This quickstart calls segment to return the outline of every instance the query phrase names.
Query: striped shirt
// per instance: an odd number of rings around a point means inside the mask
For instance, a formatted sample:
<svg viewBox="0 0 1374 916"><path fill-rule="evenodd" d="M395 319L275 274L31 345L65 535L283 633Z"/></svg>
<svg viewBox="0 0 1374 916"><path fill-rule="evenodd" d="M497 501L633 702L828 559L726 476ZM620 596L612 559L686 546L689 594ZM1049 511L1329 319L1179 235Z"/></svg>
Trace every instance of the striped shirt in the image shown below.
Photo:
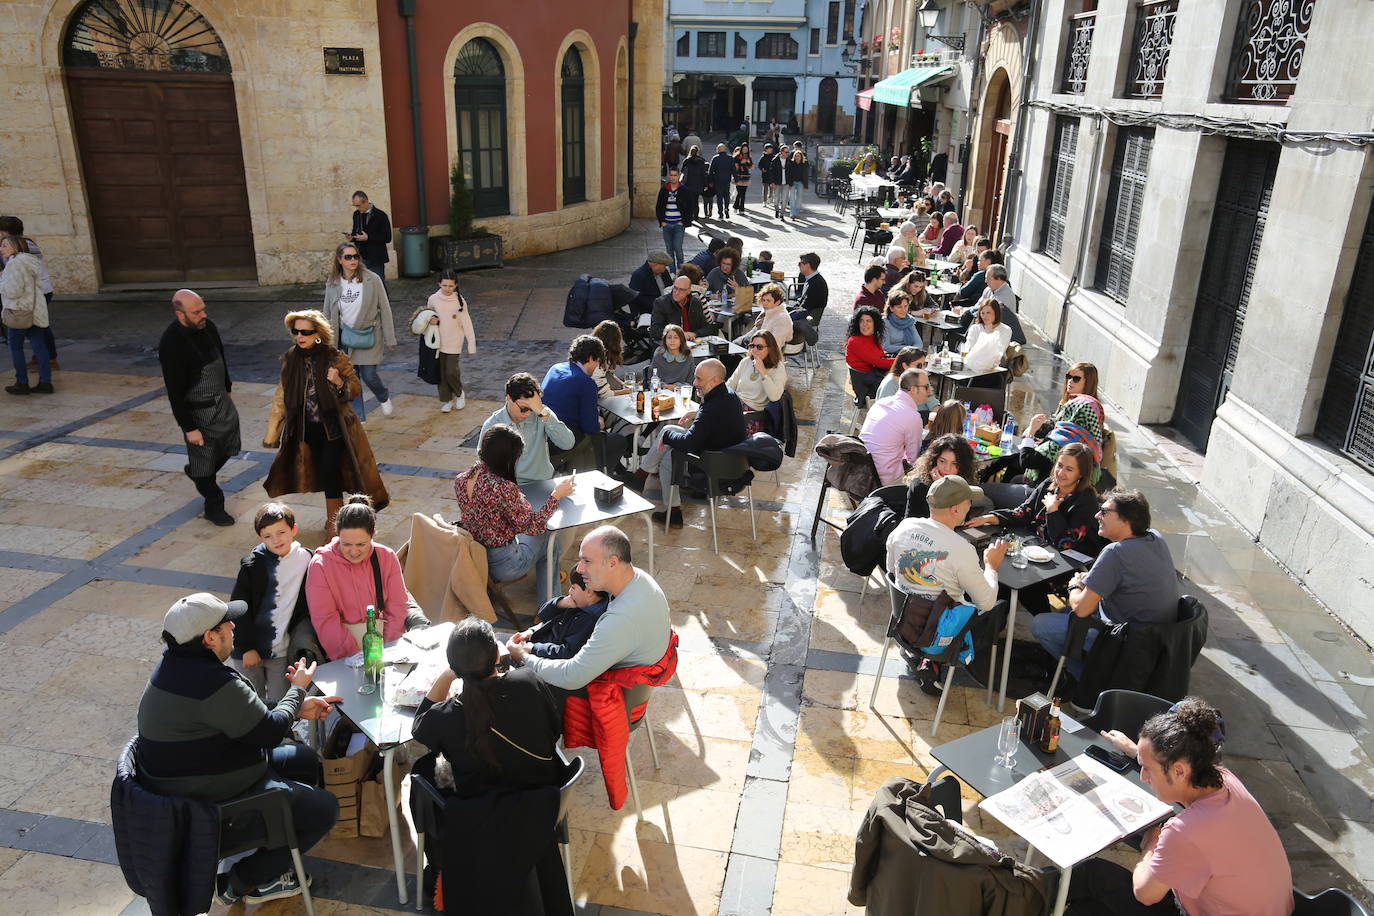
<svg viewBox="0 0 1374 916"><path fill-rule="evenodd" d="M667 195L665 207L665 223L669 225L681 224L682 220L682 215L677 200L677 194L680 187L678 188L665 188Z"/></svg>

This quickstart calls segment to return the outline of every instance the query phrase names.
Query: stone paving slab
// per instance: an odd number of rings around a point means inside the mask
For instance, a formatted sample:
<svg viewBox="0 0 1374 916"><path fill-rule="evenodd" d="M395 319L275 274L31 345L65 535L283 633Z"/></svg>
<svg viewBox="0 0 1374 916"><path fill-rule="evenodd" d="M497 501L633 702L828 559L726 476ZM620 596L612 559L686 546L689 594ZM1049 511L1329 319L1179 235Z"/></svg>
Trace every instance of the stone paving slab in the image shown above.
<svg viewBox="0 0 1374 916"><path fill-rule="evenodd" d="M929 735L935 708L894 657L878 671L888 600L843 568L832 530L808 538L823 464L810 453L816 438L848 423L841 350L846 298L861 274L845 223L815 202L808 219L781 227L758 213L712 228L742 235L749 250L768 246L788 272L800 253L817 250L836 299L823 324L822 369L789 373L803 432L796 459L755 483L757 539L740 499L717 511L721 552L713 553L705 505L688 502L686 529L656 533L656 570L683 641L680 672L654 696L651 716L661 767L656 769L643 734L630 747L645 815L608 809L595 756L573 798L573 845L579 912L609 916L649 913L844 913L854 829L877 787L894 775L923 779L935 764L930 748L996 722L981 690L955 684L937 739ZM0 894L5 912L144 913L112 864L107 792L115 756L133 731L136 700L160 651L159 622L168 604L189 590L228 591L239 556L254 543L248 525L272 453L258 445L285 340L280 317L289 308L319 303L319 287L211 291L208 306L226 341L247 449L226 468L233 528L218 529L201 520L151 347L170 318L164 293L58 298L54 306L64 365L51 398L0 402L0 694L0 701L26 714L0 721ZM1145 489L1182 570L1210 610L1213 637L1194 671L1194 688L1228 716L1228 757L1278 825L1302 889L1374 887L1373 764L1374 658L1196 489L1188 456L1156 432L1127 425L1110 411L1125 483ZM407 536L410 512L451 512L451 475L474 460L474 432L500 403L505 376L561 360L574 331L560 325L565 291L579 272L621 280L661 241L653 224L638 220L616 240L463 275L478 331L478 354L462 357L470 404L463 412L439 414L433 388L415 378L415 342L406 336L381 369L399 408L392 418L369 412L367 429L395 502L380 518L379 539L394 546ZM314 851L321 913L398 912L385 841L329 839ZM1011 402L1023 420L1054 400L1063 366L1046 348L1035 346L1032 373L1013 383ZM432 291L432 280L388 283L398 324ZM966 822L1015 852L1021 847L965 791ZM318 495L294 498L307 546L319 545L323 503ZM253 912L297 913L299 902L281 901ZM509 589L517 604L534 601L526 581ZM62 885L58 909L41 888Z"/></svg>

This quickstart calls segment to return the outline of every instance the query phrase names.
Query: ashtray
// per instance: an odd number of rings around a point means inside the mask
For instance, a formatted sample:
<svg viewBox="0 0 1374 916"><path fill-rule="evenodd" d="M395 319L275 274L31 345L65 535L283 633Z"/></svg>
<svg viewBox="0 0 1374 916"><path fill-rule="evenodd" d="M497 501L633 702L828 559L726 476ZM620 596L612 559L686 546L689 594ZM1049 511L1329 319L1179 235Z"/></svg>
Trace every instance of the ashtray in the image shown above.
<svg viewBox="0 0 1374 916"><path fill-rule="evenodd" d="M596 486L594 489L594 498L596 502L600 504L615 503L620 501L622 497L624 487L623 483L617 483L612 486Z"/></svg>

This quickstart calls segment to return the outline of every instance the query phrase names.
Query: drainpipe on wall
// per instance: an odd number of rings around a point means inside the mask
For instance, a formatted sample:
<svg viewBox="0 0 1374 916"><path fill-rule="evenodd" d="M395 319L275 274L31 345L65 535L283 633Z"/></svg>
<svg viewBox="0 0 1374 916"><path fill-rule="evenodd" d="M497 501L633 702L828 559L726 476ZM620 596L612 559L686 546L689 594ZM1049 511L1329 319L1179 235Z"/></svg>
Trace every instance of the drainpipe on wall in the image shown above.
<svg viewBox="0 0 1374 916"><path fill-rule="evenodd" d="M638 23L632 20L628 24L628 47L627 126L627 190L631 214L633 214L633 203L635 195L634 172L635 80L635 52Z"/></svg>
<svg viewBox="0 0 1374 916"><path fill-rule="evenodd" d="M974 7L979 17L977 36L975 44L976 51L974 59L969 91L970 106L967 114L963 161L961 165L960 192L957 211L961 214L967 214L965 208L970 165L975 155L972 145L974 127L978 120L979 105L978 100L979 82L981 75L983 54L982 50L986 35L987 14L983 6Z"/></svg>
<svg viewBox="0 0 1374 916"><path fill-rule="evenodd" d="M408 65L410 85L412 125L418 210L417 223L428 232L428 226L424 162L422 144L422 127L417 55L414 22L418 0L398 0L399 13L405 20Z"/></svg>
<svg viewBox="0 0 1374 916"><path fill-rule="evenodd" d="M1013 141L1008 164L1008 186L1003 194L1002 209L998 224L1003 240L1007 239L1007 233L1011 231L1010 245L1014 246L1016 242L1015 229L1011 221L1015 218L1019 197L1023 192L1020 160L1027 130L1028 110L1031 90L1038 61L1038 31L1040 23L1040 3L1032 2L1027 32L1023 42L1023 82L1016 121ZM1010 246L1003 244L1003 251Z"/></svg>
<svg viewBox="0 0 1374 916"><path fill-rule="evenodd" d="M1103 122L1100 117L1093 117L1091 121L1093 132L1093 144L1088 193L1081 222L1079 238L1070 280L1063 299L1053 349L1056 354L1062 354L1067 328L1068 315L1072 297L1078 291L1082 264L1085 256L1098 185L1100 163L1104 137Z"/></svg>

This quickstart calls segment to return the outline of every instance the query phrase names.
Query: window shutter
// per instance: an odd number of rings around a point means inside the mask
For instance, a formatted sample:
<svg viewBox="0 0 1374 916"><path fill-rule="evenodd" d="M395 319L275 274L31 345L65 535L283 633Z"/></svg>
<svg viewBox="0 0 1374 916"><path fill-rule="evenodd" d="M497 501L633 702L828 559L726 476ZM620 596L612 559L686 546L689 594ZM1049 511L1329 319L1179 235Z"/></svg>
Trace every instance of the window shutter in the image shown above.
<svg viewBox="0 0 1374 916"><path fill-rule="evenodd" d="M1062 256L1062 249L1068 214L1068 206L1074 171L1079 122L1077 118L1057 116L1050 166L1050 174L1045 204L1044 225L1042 231L1042 248L1044 253L1058 261Z"/></svg>
<svg viewBox="0 0 1374 916"><path fill-rule="evenodd" d="M1357 255L1324 391L1315 434L1318 438L1337 449L1368 470L1374 471L1374 208L1371 208Z"/></svg>
<svg viewBox="0 0 1374 916"><path fill-rule="evenodd" d="M1108 198L1108 207L1101 234L1096 287L1118 302L1124 304L1128 296L1134 255L1140 231L1140 221L1154 131L1148 128L1122 128L1118 135L1116 152Z"/></svg>

